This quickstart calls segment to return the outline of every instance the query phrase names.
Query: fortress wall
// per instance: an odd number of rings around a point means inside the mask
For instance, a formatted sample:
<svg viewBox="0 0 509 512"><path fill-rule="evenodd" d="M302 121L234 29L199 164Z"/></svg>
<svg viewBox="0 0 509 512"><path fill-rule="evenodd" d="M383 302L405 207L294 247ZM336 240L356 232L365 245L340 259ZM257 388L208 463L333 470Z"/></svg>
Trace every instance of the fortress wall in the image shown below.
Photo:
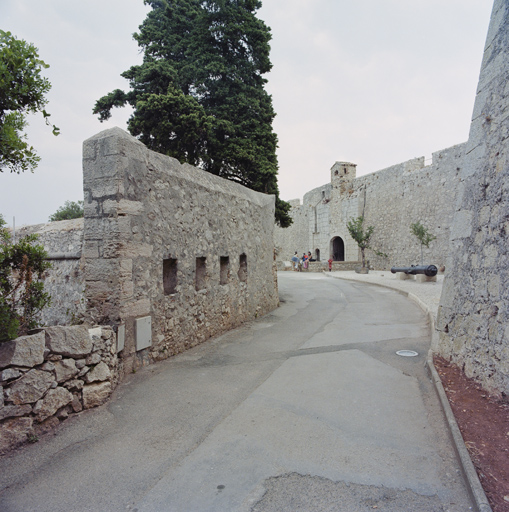
<svg viewBox="0 0 509 512"><path fill-rule="evenodd" d="M279 259L290 258L297 245L304 248L298 252L319 249L323 260L327 260L331 252L331 240L338 236L344 241L346 261L360 261L360 251L348 232L347 223L361 215L365 216L365 226L374 226L373 247L388 255L384 257L377 256L373 251L366 251L366 257L374 268L387 269L394 265L420 264L420 244L410 230L410 224L420 221L436 238L424 252L425 263L432 263L440 266L445 264L449 251L449 235L456 198L458 175L462 169L466 142L434 153L431 165L425 166L423 157L410 160L373 173L353 179L347 178L347 182L333 186L329 184L314 189L306 194L302 206L291 211L295 223L289 228L276 230L275 244L281 248ZM315 225L315 209L317 218Z"/></svg>
<svg viewBox="0 0 509 512"><path fill-rule="evenodd" d="M44 325L68 325L78 321L85 311L84 280L83 262L81 258L83 239L83 218L75 219L23 227L16 231L16 239L31 234L37 234L39 244L43 246L49 255L52 268L47 271L44 281L45 291L51 295L51 305L42 311L41 320Z"/></svg>
<svg viewBox="0 0 509 512"><path fill-rule="evenodd" d="M450 236L451 248L437 322L438 335L433 348L463 368L466 374L481 382L487 389L509 394L509 149L507 142L509 133L509 5L504 0L495 0L487 38L467 149L466 161L459 175L458 194Z"/></svg>
<svg viewBox="0 0 509 512"><path fill-rule="evenodd" d="M388 269L395 265L420 264L421 258L420 244L409 228L412 223L421 222L436 238L423 252L425 264L444 265L449 253L449 235L457 188L457 177L463 165L465 143L433 153L432 165L424 166L424 158L414 159L368 175L357 178L354 182L354 190L348 201L357 201L358 215L364 215L366 226L375 226L372 247L388 255L385 257L378 256L372 251L367 251L369 262L377 269Z"/></svg>
<svg viewBox="0 0 509 512"><path fill-rule="evenodd" d="M121 353L123 359L135 362L157 360L182 351L220 333L274 309L278 304L277 286L273 253L274 197L259 193L149 150L133 137L117 128L103 132L85 141L83 158L85 202L84 247L86 289L89 321L113 325L125 334L125 347Z"/></svg>
<svg viewBox="0 0 509 512"><path fill-rule="evenodd" d="M290 214L293 220L292 228L282 228L276 225L274 229L274 245L278 261L290 261L296 250L301 257L303 251L308 247L309 231L309 226L311 213L308 208L300 204L300 200L290 200L291 207Z"/></svg>

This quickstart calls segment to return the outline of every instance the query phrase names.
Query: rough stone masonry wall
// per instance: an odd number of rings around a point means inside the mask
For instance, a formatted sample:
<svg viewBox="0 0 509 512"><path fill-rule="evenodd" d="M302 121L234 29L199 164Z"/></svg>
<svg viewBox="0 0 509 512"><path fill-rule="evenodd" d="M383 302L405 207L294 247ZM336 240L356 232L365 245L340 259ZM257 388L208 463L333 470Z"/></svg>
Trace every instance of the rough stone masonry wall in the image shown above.
<svg viewBox="0 0 509 512"><path fill-rule="evenodd" d="M51 305L43 310L41 316L42 325L66 325L79 322L85 313L84 276L83 261L81 257L83 241L83 218L23 227L16 232L16 239L31 234L37 234L39 243L48 253L52 267L47 271L44 281L45 292L49 293L51 297Z"/></svg>
<svg viewBox="0 0 509 512"><path fill-rule="evenodd" d="M82 326L63 327L57 326L46 328L35 334L18 338L12 341L0 343L0 455L22 443L36 440L38 435L52 429L71 414L102 404L110 395L118 380L116 346L115 334L110 327L97 327L90 330Z"/></svg>
<svg viewBox="0 0 509 512"><path fill-rule="evenodd" d="M375 227L372 243L374 248L386 254L388 257L381 257L368 250L367 255L371 265L378 269L389 269L393 266L421 264L421 251L420 244L409 228L412 223L421 222L436 238L428 248L423 249L424 264L445 265L449 252L449 236L457 190L458 175L462 169L465 150L465 144L460 144L434 153L431 165L424 167L424 158L415 159L356 179L354 183L354 191L344 202L355 202L360 216L364 215L366 227L371 225Z"/></svg>
<svg viewBox="0 0 509 512"><path fill-rule="evenodd" d="M433 348L464 368L466 374L477 379L488 389L509 395L509 145L509 4L503 0L495 0L485 49L464 166L460 174L459 192L450 236L451 248L438 316L437 327L439 335Z"/></svg>
<svg viewBox="0 0 509 512"><path fill-rule="evenodd" d="M307 251L308 228L310 212L301 206L299 198L295 200L290 200L291 209L289 213L292 218L294 223L291 228L287 228L275 227L275 240L274 242L277 260L281 262L284 261L289 261L296 251L301 255L305 250Z"/></svg>
<svg viewBox="0 0 509 512"><path fill-rule="evenodd" d="M428 249L424 248L424 263L444 266L449 253L449 237L457 191L458 176L463 166L466 142L434 153L431 166L424 166L424 157L411 160L352 180L352 185L342 192L328 184L308 192L304 197L303 205L290 211L295 223L289 228L276 230L275 243L281 247L279 259L289 259L288 255L293 255L292 247L304 247L305 251L320 249L321 260L327 260L331 251L331 239L339 235L345 243L345 261L358 261L360 257L357 245L348 234L347 221L364 214L366 226L375 226L371 245L388 256L382 257L370 250L366 250L366 258L375 269L388 269L395 265L419 264L421 258L419 242L410 230L410 224L420 222L436 237Z"/></svg>
<svg viewBox="0 0 509 512"><path fill-rule="evenodd" d="M278 298L273 251L274 197L259 193L149 150L137 140L116 127L85 141L83 158L85 203L84 255L88 321L92 323L109 324L119 330L119 347L123 371L147 361L157 360L179 352L278 307Z"/></svg>

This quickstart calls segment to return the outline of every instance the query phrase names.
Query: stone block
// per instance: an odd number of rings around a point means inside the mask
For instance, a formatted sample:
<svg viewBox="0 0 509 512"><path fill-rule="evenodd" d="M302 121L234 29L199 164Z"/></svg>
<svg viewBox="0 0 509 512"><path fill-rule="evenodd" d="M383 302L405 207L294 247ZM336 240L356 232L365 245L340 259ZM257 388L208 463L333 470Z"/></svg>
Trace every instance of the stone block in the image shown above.
<svg viewBox="0 0 509 512"><path fill-rule="evenodd" d="M103 210L105 214L113 213L127 215L138 215L144 212L144 206L142 202L136 201L131 201L126 199L122 199L118 201L109 200L105 200L103 204Z"/></svg>
<svg viewBox="0 0 509 512"><path fill-rule="evenodd" d="M50 390L46 395L43 400L38 401L33 411L37 418L38 422L42 422L49 417L54 415L58 410L71 402L74 396L66 389L62 387L58 387Z"/></svg>
<svg viewBox="0 0 509 512"><path fill-rule="evenodd" d="M397 274L397 278L400 280L415 280L415 276L414 275L410 275L403 272L398 272Z"/></svg>
<svg viewBox="0 0 509 512"><path fill-rule="evenodd" d="M32 410L32 406L28 404L22 405L8 405L4 407L0 408L0 421L7 418L18 417L26 416L30 414Z"/></svg>
<svg viewBox="0 0 509 512"><path fill-rule="evenodd" d="M17 369L9 368L0 372L0 382L6 382L10 380L16 379L22 375L22 372Z"/></svg>
<svg viewBox="0 0 509 512"><path fill-rule="evenodd" d="M462 210L455 213L451 229L451 240L454 240L466 238L470 236L472 232L472 222L473 216L471 211Z"/></svg>
<svg viewBox="0 0 509 512"><path fill-rule="evenodd" d="M41 398L55 380L53 375L44 371L32 369L10 387L9 394L9 400L18 405L30 403L34 403Z"/></svg>
<svg viewBox="0 0 509 512"><path fill-rule="evenodd" d="M0 368L5 368L11 365L26 367L33 367L44 362L45 338L44 331L33 335L25 336L6 342L0 343Z"/></svg>
<svg viewBox="0 0 509 512"><path fill-rule="evenodd" d="M93 345L87 328L83 326L71 326L67 327L57 326L45 328L46 336L46 344L49 349L57 354L69 357L78 358L88 355L92 351Z"/></svg>
<svg viewBox="0 0 509 512"><path fill-rule="evenodd" d="M85 409L87 409L101 405L107 400L110 395L112 391L111 382L102 382L95 384L91 384L84 386L83 391L83 405Z"/></svg>
<svg viewBox="0 0 509 512"><path fill-rule="evenodd" d="M85 380L87 383L107 381L111 377L111 373L109 368L107 364L102 361L89 371L85 376Z"/></svg>
<svg viewBox="0 0 509 512"><path fill-rule="evenodd" d="M115 275L119 273L119 266L117 260L107 259L87 259L85 269L85 277L86 281L105 281L109 282L110 278Z"/></svg>
<svg viewBox="0 0 509 512"><path fill-rule="evenodd" d="M124 305L121 309L121 317L125 319L131 317L139 317L149 315L151 306L150 300L146 299L139 299L141 300Z"/></svg>
<svg viewBox="0 0 509 512"><path fill-rule="evenodd" d="M82 254L84 258L90 259L95 258L99 258L99 245L98 241L94 240L84 240Z"/></svg>
<svg viewBox="0 0 509 512"><path fill-rule="evenodd" d="M80 412L83 410L83 406L80 400L77 396L75 396L72 401L71 404L71 406L73 410L75 413Z"/></svg>
<svg viewBox="0 0 509 512"><path fill-rule="evenodd" d="M97 365L101 360L101 358L100 354L96 353L94 353L87 357L86 362L87 365Z"/></svg>
<svg viewBox="0 0 509 512"><path fill-rule="evenodd" d="M26 442L29 435L33 433L33 419L29 417L19 418L9 419L0 424L0 453L6 453L16 447Z"/></svg>
<svg viewBox="0 0 509 512"><path fill-rule="evenodd" d="M418 274L420 275L416 275L416 281L420 283L431 282L437 282L437 276L429 276Z"/></svg>
<svg viewBox="0 0 509 512"><path fill-rule="evenodd" d="M67 389L72 390L76 390L78 391L82 389L84 384L84 381L79 379L73 379L63 383L63 386Z"/></svg>
<svg viewBox="0 0 509 512"><path fill-rule="evenodd" d="M55 363L54 362L55 369L56 381L59 383L72 379L79 371L79 370L76 366L74 359L64 359Z"/></svg>

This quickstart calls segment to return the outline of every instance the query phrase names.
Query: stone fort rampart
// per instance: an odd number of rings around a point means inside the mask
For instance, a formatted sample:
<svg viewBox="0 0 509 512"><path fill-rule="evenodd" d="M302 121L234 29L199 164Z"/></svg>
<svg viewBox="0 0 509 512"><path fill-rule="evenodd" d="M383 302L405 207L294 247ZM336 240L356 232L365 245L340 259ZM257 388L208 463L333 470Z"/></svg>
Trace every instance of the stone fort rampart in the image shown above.
<svg viewBox="0 0 509 512"><path fill-rule="evenodd" d="M367 251L367 257L374 268L386 269L396 265L420 263L420 244L410 230L411 223L420 222L437 237L424 252L426 260L440 266L445 264L448 254L449 236L456 198L458 176L463 165L466 143L433 153L431 165L425 165L424 156L360 177L356 177L356 165L337 161L331 169L331 182L306 193L302 204L297 200L291 201L294 224L288 229L275 228L275 244L278 249L278 259L290 259L295 251L300 253L311 251L314 257L326 262L330 255L334 261L356 261L360 258L357 245L351 238L347 229L348 221L362 215L366 226L375 226L372 246L388 256L378 256L372 251Z"/></svg>
<svg viewBox="0 0 509 512"><path fill-rule="evenodd" d="M85 206L84 219L56 222L24 228L18 234L37 233L50 256L53 266L46 279L45 286L52 296L53 304L44 314L43 321L49 325L63 325L83 321L90 325L109 325L119 332L119 351L124 361L130 360L129 365L168 357L273 309L278 306L277 283L273 259L274 197L259 193L149 150L141 143L121 129L115 128L100 133L83 143L83 169Z"/></svg>
<svg viewBox="0 0 509 512"><path fill-rule="evenodd" d="M168 357L274 309L279 304L273 249L274 197L259 193L151 151L124 131L116 128L99 133L83 143L83 168L85 203L84 218L26 227L17 232L17 237L37 232L53 265L45 280L45 289L52 295L53 304L44 314L45 328L35 334L0 344L0 454L52 428L70 414L104 403L123 376L140 365Z"/></svg>

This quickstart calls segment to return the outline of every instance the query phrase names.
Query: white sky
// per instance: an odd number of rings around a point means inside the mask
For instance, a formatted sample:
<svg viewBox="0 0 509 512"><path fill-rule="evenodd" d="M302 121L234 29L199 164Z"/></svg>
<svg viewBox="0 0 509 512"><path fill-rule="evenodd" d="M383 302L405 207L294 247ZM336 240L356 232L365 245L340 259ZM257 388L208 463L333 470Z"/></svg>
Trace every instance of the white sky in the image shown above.
<svg viewBox="0 0 509 512"><path fill-rule="evenodd" d="M274 128L279 138L279 186L282 199L302 198L304 193L330 181L330 166L337 160L358 163L357 174L363 175L415 157L431 158L431 153L467 140L480 66L492 5L492 0L266 0L258 15L272 28L271 57L273 67L267 88L277 113ZM127 89L127 82L119 74L143 60L132 37L148 11L141 0L0 0L0 28L38 46L41 59L52 66L44 72L52 84L47 111L51 113L51 121L61 129L61 136L54 137L39 115L30 120L29 140L42 159L35 172L22 174L0 173L0 211L10 225L15 215L17 225L45 222L66 200L78 200L83 198L81 160L82 142L101 130L114 126L126 127L128 109L114 109L112 120L101 124L91 112L96 99L116 88Z"/></svg>

